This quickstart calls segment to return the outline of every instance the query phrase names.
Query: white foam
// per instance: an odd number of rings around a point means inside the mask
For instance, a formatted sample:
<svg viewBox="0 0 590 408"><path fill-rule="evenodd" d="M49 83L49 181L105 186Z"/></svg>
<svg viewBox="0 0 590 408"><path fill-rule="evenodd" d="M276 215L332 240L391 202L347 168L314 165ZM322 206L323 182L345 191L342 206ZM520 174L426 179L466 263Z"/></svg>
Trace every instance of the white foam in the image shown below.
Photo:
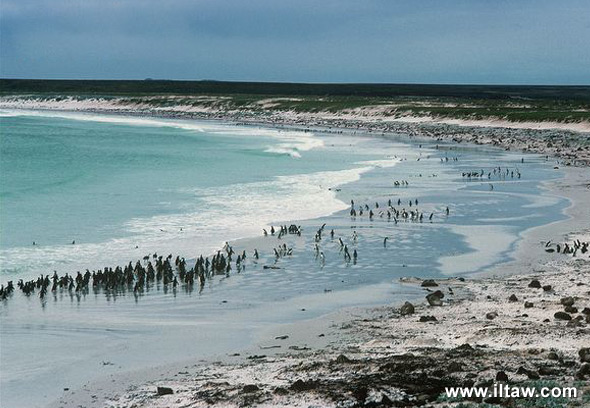
<svg viewBox="0 0 590 408"><path fill-rule="evenodd" d="M289 131L275 129L241 126L232 126L223 124L205 123L201 121L158 119L120 115L111 115L88 113L53 111L25 110L12 110L6 109L1 111L1 116L8 117L25 116L59 118L73 120L134 126L159 127L167 127L198 132L206 132L210 134L221 134L225 136L232 136L245 137L252 136L270 138L273 144L268 146L265 152L300 158L302 152L325 146L324 142L311 132Z"/></svg>
<svg viewBox="0 0 590 408"><path fill-rule="evenodd" d="M326 216L347 208L347 204L336 197L335 187L358 180L362 174L374 168L369 165L347 170L322 172L287 176L277 176L270 181L257 182L191 190L198 202L186 212L145 218L134 218L122 226L129 236L100 243L78 243L74 245L22 247L0 250L0 263L5 270L27 267L17 272L18 278L41 273L51 273L54 269L62 273L122 264L141 258L148 253L177 254L189 258L213 253L226 240L257 236L262 233L262 229L272 224L286 223Z"/></svg>

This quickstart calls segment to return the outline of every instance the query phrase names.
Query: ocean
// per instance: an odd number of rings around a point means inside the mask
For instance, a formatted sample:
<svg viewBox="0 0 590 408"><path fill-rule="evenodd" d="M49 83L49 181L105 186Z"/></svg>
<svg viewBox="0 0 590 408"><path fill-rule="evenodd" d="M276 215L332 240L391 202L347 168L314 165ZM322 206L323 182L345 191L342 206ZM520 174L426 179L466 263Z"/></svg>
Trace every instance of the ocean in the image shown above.
<svg viewBox="0 0 590 408"><path fill-rule="evenodd" d="M41 299L36 293L27 297L18 292L0 303L0 406L42 406L59 397L62 391L109 374L221 353L247 346L257 331L274 324L317 317L342 307L396 303L421 293L398 282L401 276L442 277L480 272L509 260L523 231L565 218L566 199L547 193L542 182L562 176L545 157L507 152L496 149L414 140L408 136L259 127L217 122L57 112L2 111L0 117L0 282L34 279L40 275L63 274L133 263L153 254L180 256L189 260L214 254L229 240L238 253L248 251L245 269L212 278L201 290L157 285L143 294L57 291ZM419 208L425 218L412 221L387 217L389 199L395 208L411 211ZM302 226L303 235L263 236L263 229L292 224ZM345 261L338 238L358 254L357 262ZM350 217L351 199L356 210L367 204L375 214ZM273 248L285 244L292 254L275 258ZM323 238L316 243L315 232L325 223ZM465 172L484 173L483 177L463 177ZM255 247L261 259L251 257ZM321 261L314 245L324 254Z"/></svg>

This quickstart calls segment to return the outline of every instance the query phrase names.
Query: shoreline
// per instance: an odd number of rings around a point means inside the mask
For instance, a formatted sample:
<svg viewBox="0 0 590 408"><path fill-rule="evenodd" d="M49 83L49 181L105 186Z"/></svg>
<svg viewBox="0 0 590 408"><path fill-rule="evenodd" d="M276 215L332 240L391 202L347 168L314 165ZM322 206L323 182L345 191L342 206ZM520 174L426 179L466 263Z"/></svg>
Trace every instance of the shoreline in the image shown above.
<svg viewBox="0 0 590 408"><path fill-rule="evenodd" d="M442 307L430 307L423 301L414 302L414 312L404 316L399 306L342 309L316 319L273 327L260 333L253 347L203 360L190 360L161 367L110 376L71 392L65 391L65 396L48 407L194 407L217 406L221 407L254 406L262 407L355 406L392 400L394 406L451 406L441 396L445 386L490 386L500 372L506 374L510 385L577 387L582 396L566 403L582 403L590 395L588 363L584 363L578 352L588 345L586 340L590 334L588 313L590 270L570 264L567 269L541 274L511 276L507 279L460 279L452 278L436 280L438 287L447 296ZM561 321L552 316L564 309L559 299L572 296L583 320ZM551 291L528 287L535 278L552 287ZM401 281L405 285L419 287L422 280L410 278ZM174 392L170 395L158 395L157 387L168 387ZM517 293L517 302L507 299ZM530 302L533 306L522 308L524 302ZM503 401L489 399L487 403L499 403ZM433 289L421 288L426 294ZM570 279L561 279L565 272Z"/></svg>
<svg viewBox="0 0 590 408"><path fill-rule="evenodd" d="M41 111L96 114L108 114L169 119L182 119L227 122L231 124L272 127L281 129L287 127L293 130L314 131L329 133L355 132L376 133L405 133L410 138L424 138L432 140L499 147L509 151L518 151L542 154L561 159L565 165L590 166L590 122L517 122L504 120L499 118L479 119L470 119L424 116L391 116L381 109L355 109L336 112L300 112L269 109L264 111L215 109L211 108L190 110L177 107L157 109L140 105L120 104L103 100L93 100L90 104L84 101L72 100L61 102L53 100L31 103L27 100L12 101L3 96L0 100L0 109L27 111Z"/></svg>
<svg viewBox="0 0 590 408"><path fill-rule="evenodd" d="M568 219L526 231L513 252L515 260L463 281L450 278L437 281L450 299L443 307L431 308L423 302L415 304L416 313L402 318L396 306L342 309L319 318L276 327L259 334L253 346L237 355L224 355L198 362L186 362L111 376L72 392L67 391L62 399L52 403L50 407L89 406L202 406L213 404L219 406L237 406L254 404L258 406L334 406L340 397L357 404L360 400L346 384L363 384L367 390L365 401L401 398L407 406L420 405L427 401L437 407L437 396L416 390L414 394L408 392L408 379L397 387L370 389L365 375L387 364L409 365L407 353L413 353L411 359L445 365L457 359L466 367L472 361L487 365L487 369L480 373L472 363L470 369L447 372L450 377L461 377L456 384L467 384L465 377L489 381L494 375L494 366L500 365L514 383L565 378L572 383L582 367L576 356L577 349L588 345L583 341L590 332L588 318L577 326L553 319L553 314L563 308L559 303L561 296L574 296L580 311L590 306L588 287L573 285L568 279L574 279L576 284L590 281L588 260L578 260L578 266L569 258L543 253L539 240L553 230L552 239L578 238L588 241L589 233L580 223L589 214L582 204L584 194L590 191L583 182L587 169L567 166L565 178L549 182L546 188L567 197L572 204L565 211ZM529 289L527 285L536 275L543 284L552 284L550 293ZM170 386L174 391L173 395L161 396L156 395L156 386ZM429 378L434 374L427 365L418 364L419 376ZM522 256L536 249L543 259L526 261ZM516 304L507 300L508 290L515 290L520 302ZM436 322L418 322L416 314L436 317ZM507 282L497 279L499 269L510 270ZM288 334L288 346L299 348L285 351L283 340L275 338ZM562 336L570 336L577 331L580 335L570 342L561 342ZM521 309L524 299L540 307ZM489 325L493 326L488 337L477 338L477 333L486 332ZM484 315L498 309L500 316L490 319ZM318 367L308 367L310 358L319 361ZM281 379L273 382L268 373L280 374ZM409 279L403 284L418 285L419 281ZM321 380L341 375L339 381ZM459 334L457 338L448 337L450 330ZM456 295L448 296L448 287L452 287ZM520 336L515 347L514 332ZM429 392L440 391L440 384ZM504 332L510 332L510 336L500 336ZM524 332L516 327L525 325ZM559 224L558 233L553 229ZM391 382L395 380L384 375ZM559 333L557 337L547 337Z"/></svg>

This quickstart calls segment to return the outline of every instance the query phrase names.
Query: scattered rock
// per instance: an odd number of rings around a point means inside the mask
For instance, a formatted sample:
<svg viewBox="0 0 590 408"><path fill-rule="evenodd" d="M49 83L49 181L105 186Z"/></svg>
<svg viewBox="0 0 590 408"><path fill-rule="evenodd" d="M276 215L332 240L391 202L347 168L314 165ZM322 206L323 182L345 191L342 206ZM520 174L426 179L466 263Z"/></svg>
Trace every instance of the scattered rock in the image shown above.
<svg viewBox="0 0 590 408"><path fill-rule="evenodd" d="M562 305L568 307L566 306L571 306L575 303L575 299L573 297L569 296L567 297L561 298L560 302L561 302Z"/></svg>
<svg viewBox="0 0 590 408"><path fill-rule="evenodd" d="M508 300L511 302L517 302L518 300L518 299L515 294L512 294L509 298Z"/></svg>
<svg viewBox="0 0 590 408"><path fill-rule="evenodd" d="M495 312L490 312L486 313L486 318L490 320L492 320L496 318L497 316L498 318L498 313L494 311Z"/></svg>
<svg viewBox="0 0 590 408"><path fill-rule="evenodd" d="M556 361L560 359L558 354L555 352L549 352L547 356L548 359Z"/></svg>
<svg viewBox="0 0 590 408"><path fill-rule="evenodd" d="M349 358L342 354L341 354L335 359L336 363L343 364L347 364L353 362Z"/></svg>
<svg viewBox="0 0 590 408"><path fill-rule="evenodd" d="M278 395L286 395L290 392L288 390L282 387L276 387L273 392Z"/></svg>
<svg viewBox="0 0 590 408"><path fill-rule="evenodd" d="M567 306L563 309L567 312L570 313L577 313L578 311L578 309L574 306Z"/></svg>
<svg viewBox="0 0 590 408"><path fill-rule="evenodd" d="M415 308L413 304L407 301L402 306L400 309L400 312L402 316L404 316L412 314L415 312Z"/></svg>
<svg viewBox="0 0 590 408"><path fill-rule="evenodd" d="M542 287L540 282L539 281L535 279L530 282L528 286L530 288L540 288Z"/></svg>
<svg viewBox="0 0 590 408"><path fill-rule="evenodd" d="M545 285L542 287L545 292L548 292L552 290L552 286L550 285Z"/></svg>
<svg viewBox="0 0 590 408"><path fill-rule="evenodd" d="M436 291L427 295L426 298L430 306L442 306L443 303L442 300L444 298L444 294L439 290Z"/></svg>
<svg viewBox="0 0 590 408"><path fill-rule="evenodd" d="M173 388L166 387L162 387L158 386L157 389L157 395L161 396L166 395L172 394L175 392L171 389Z"/></svg>
<svg viewBox="0 0 590 408"><path fill-rule="evenodd" d="M317 382L313 381L304 381L300 379L296 381L290 386L291 391L292 390L298 392L306 391L314 389L318 386Z"/></svg>
<svg viewBox="0 0 590 408"><path fill-rule="evenodd" d="M578 353L581 362L584 363L590 363L590 348L581 348Z"/></svg>
<svg viewBox="0 0 590 408"><path fill-rule="evenodd" d="M498 371L496 375L496 382L508 382L509 380L508 375L503 371Z"/></svg>
<svg viewBox="0 0 590 408"><path fill-rule="evenodd" d="M590 315L590 308L586 307L581 311L581 313L586 315Z"/></svg>
<svg viewBox="0 0 590 408"><path fill-rule="evenodd" d="M526 369L527 368L520 366L516 373L516 374L525 375L530 379L535 380L540 379L540 377L538 373L532 370Z"/></svg>
<svg viewBox="0 0 590 408"><path fill-rule="evenodd" d="M420 316L419 321L420 322L436 322L437 320L438 319L434 316L428 315L424 315L426 316Z"/></svg>
<svg viewBox="0 0 590 408"><path fill-rule="evenodd" d="M526 308L531 308L535 305L531 302L527 301L525 301L524 306Z"/></svg>
<svg viewBox="0 0 590 408"><path fill-rule="evenodd" d="M421 284L422 287L435 287L439 286L435 281L431 279L426 279L428 280L424 280Z"/></svg>
<svg viewBox="0 0 590 408"><path fill-rule="evenodd" d="M586 376L590 375L590 363L583 363L580 368L576 373L575 377L579 380L585 380L586 378Z"/></svg>
<svg viewBox="0 0 590 408"><path fill-rule="evenodd" d="M248 384L244 386L242 390L243 393L250 393L259 391L260 389L257 385L253 384Z"/></svg>
<svg viewBox="0 0 590 408"><path fill-rule="evenodd" d="M568 321L572 319L571 315L565 312L564 312L559 311L554 314L554 318L558 320L564 320Z"/></svg>

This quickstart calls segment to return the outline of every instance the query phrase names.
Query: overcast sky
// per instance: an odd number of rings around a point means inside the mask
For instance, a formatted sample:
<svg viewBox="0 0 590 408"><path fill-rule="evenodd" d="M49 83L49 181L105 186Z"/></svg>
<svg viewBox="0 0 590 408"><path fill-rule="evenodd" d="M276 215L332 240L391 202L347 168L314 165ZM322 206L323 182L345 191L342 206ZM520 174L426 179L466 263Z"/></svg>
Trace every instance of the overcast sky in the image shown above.
<svg viewBox="0 0 590 408"><path fill-rule="evenodd" d="M519 84L590 84L590 0L584 0L309 0L2 0L0 4L0 76L17 78L132 79L152 78L319 82L460 83Z"/></svg>

